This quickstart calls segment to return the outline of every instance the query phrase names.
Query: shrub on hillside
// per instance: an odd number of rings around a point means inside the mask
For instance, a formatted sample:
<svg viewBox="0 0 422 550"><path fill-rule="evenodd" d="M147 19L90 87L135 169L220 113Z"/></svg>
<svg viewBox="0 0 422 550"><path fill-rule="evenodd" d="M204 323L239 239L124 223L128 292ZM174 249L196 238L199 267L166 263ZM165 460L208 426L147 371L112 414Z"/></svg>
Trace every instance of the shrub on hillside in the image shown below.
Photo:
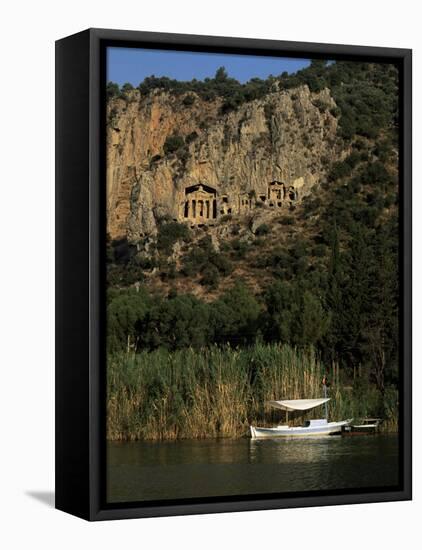
<svg viewBox="0 0 422 550"><path fill-rule="evenodd" d="M190 239L190 231L187 225L172 221L161 223L159 226L157 240L157 249L167 255L170 254L175 243L180 240L189 241Z"/></svg>
<svg viewBox="0 0 422 550"><path fill-rule="evenodd" d="M179 149L184 146L184 142L183 137L182 137L178 135L171 135L173 136L168 136L165 141L163 148L166 155L176 152Z"/></svg>

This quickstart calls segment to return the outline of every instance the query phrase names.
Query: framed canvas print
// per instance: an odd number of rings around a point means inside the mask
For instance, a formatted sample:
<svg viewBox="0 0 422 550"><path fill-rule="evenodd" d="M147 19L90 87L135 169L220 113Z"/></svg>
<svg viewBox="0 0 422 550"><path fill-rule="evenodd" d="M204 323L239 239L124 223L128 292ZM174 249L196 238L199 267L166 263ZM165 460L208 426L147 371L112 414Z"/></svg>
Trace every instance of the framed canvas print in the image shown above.
<svg viewBox="0 0 422 550"><path fill-rule="evenodd" d="M56 42L57 319L56 346L56 508L92 520L411 499L411 50L91 29Z"/></svg>

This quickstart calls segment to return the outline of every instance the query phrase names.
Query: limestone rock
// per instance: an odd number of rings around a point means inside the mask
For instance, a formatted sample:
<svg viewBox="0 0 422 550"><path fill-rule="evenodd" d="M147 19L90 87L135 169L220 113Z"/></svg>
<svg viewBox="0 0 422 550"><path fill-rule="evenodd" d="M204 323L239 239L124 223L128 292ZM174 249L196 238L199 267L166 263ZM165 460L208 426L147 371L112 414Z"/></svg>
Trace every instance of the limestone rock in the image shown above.
<svg viewBox="0 0 422 550"><path fill-rule="evenodd" d="M339 150L336 144L337 119L331 114L335 104L328 90L312 94L306 85L292 90L269 93L263 98L242 104L237 110L224 115L220 114L221 98L208 103L196 96L193 105L184 106L181 97L157 90L145 97L134 91L128 102L121 99L112 100L108 106L107 157L107 209L108 231L112 239L126 237L133 242L156 234L158 220L166 218L197 225L206 224L220 224L223 216L265 216L265 210L283 208L301 199L326 177L325 157L335 161ZM165 142L171 135L184 138L184 145L172 153L165 153ZM251 231L258 226L252 221Z"/></svg>

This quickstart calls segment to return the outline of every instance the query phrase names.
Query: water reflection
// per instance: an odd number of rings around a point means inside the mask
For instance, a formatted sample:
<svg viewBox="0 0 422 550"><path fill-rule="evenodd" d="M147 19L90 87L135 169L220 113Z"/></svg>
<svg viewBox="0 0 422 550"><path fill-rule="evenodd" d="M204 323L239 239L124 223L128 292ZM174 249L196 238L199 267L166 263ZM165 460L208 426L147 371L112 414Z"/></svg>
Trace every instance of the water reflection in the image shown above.
<svg viewBox="0 0 422 550"><path fill-rule="evenodd" d="M249 458L250 463L285 463L294 462L309 463L316 462L321 463L329 460L329 453L335 451L335 440L341 440L341 436L329 436L319 438L283 439L249 440Z"/></svg>
<svg viewBox="0 0 422 550"><path fill-rule="evenodd" d="M198 440L152 443L143 442L127 443L110 443L108 447L108 501L113 502L248 494L384 486L392 486L398 484L398 437L381 435L355 438L344 438L336 436L315 439L279 439L253 440L249 439L223 440Z"/></svg>

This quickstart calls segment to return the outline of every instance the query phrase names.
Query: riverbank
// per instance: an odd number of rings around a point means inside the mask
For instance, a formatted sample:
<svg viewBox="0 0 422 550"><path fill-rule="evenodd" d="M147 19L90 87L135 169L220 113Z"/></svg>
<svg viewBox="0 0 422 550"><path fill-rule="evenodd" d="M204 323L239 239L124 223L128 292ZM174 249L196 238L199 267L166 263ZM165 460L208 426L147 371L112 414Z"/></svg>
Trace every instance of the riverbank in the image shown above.
<svg viewBox="0 0 422 550"><path fill-rule="evenodd" d="M188 349L171 352L163 349L135 354L112 354L108 356L107 375L107 438L111 441L160 440L230 437L241 437L247 433L249 424L271 425L280 421L280 411L271 411L264 405L267 400L285 398L293 399L321 397L322 393L321 380L327 368L318 359L313 349L300 350L284 345L256 345L241 349L213 346L200 351ZM331 384L329 392L329 417L335 419L378 415L382 407L386 430L398 430L397 390L388 387L383 398L376 387L360 379L351 385L342 380L337 367L330 374ZM307 418L322 416L319 410L308 413Z"/></svg>

